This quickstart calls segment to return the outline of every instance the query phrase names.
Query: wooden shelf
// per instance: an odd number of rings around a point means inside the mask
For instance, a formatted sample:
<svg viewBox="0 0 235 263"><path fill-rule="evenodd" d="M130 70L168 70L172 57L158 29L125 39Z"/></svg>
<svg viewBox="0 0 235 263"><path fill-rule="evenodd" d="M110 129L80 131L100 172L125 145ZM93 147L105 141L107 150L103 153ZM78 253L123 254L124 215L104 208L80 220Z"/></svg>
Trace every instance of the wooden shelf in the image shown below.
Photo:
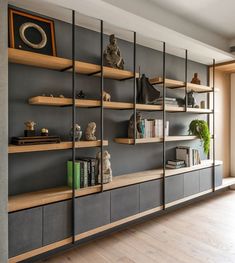
<svg viewBox="0 0 235 263"><path fill-rule="evenodd" d="M8 149L8 153L12 154L13 153L20 153L33 152L44 151L61 150L72 149L72 142L70 141L66 142L56 143L51 144L47 144L29 145L24 145L20 146L16 145L9 145ZM76 142L76 148L82 148L97 147L101 146L101 141L97 140L99 141L82 141ZM108 145L108 141L104 139L103 143L104 147Z"/></svg>
<svg viewBox="0 0 235 263"><path fill-rule="evenodd" d="M72 60L58 57L45 55L32 52L25 51L17 49L9 48L8 51L9 62L13 63L26 65L59 71L63 71L64 69L69 68L72 64ZM103 66L103 74L105 78L109 78L118 80L122 80L134 77L134 73L130 71L116 69ZM101 66L95 64L77 61L75 63L75 69L76 73L83 74L87 74L87 75L95 73L94 75L99 77L101 73L96 73L101 70ZM137 78L139 75L137 72L136 74ZM70 70L72 69L67 69Z"/></svg>
<svg viewBox="0 0 235 263"><path fill-rule="evenodd" d="M213 90L211 86L210 88L209 86L195 84L188 82L187 85L188 91L191 90L192 90L195 92L210 92ZM165 84L167 88L176 89L180 88L184 88L185 86L185 82L176 80L169 79L165 79ZM157 78L150 79L150 83L154 85L157 84L163 84L163 78L161 77L155 77Z"/></svg>
<svg viewBox="0 0 235 263"><path fill-rule="evenodd" d="M47 204L64 200L71 199L72 197L72 190L68 187L58 187L55 188L38 191L12 196L9 197L8 212L11 212L29 208ZM148 181L162 178L163 174L163 168L145 171L128 174L117 176L113 178L113 181L107 184L104 184L104 190L109 190L138 183L144 182ZM166 169L166 177L201 169L211 167L213 163L211 160L205 160L199 165L177 169ZM76 197L83 196L99 192L101 191L101 185L94 186L81 189L75 191ZM220 161L216 161L217 166L223 163ZM234 179L233 183L235 183L235 177Z"/></svg>
<svg viewBox="0 0 235 263"><path fill-rule="evenodd" d="M29 104L33 105L50 106L54 106L61 107L68 106L72 105L72 99L70 98L48 97L42 96L37 96L29 99ZM123 102L109 102L103 101L103 105L105 109L122 110L129 110L133 109L134 105L133 103ZM101 104L99 100L77 99L76 100L76 107L83 108L93 108L101 106ZM136 108L137 110L148 111L160 111L164 108L160 105L158 105L136 104ZM192 113L212 113L212 110L207 109L189 108L188 107L187 112ZM171 112L184 112L185 108L183 107L172 106L166 105L166 111Z"/></svg>
<svg viewBox="0 0 235 263"><path fill-rule="evenodd" d="M199 139L195 136L166 136L166 141L170 142L173 141L183 141ZM154 143L158 142L162 142L163 140L163 138L161 137L156 137L152 138L148 138L136 139L136 144ZM121 144L134 144L134 139L128 138L116 138L115 137L114 142Z"/></svg>

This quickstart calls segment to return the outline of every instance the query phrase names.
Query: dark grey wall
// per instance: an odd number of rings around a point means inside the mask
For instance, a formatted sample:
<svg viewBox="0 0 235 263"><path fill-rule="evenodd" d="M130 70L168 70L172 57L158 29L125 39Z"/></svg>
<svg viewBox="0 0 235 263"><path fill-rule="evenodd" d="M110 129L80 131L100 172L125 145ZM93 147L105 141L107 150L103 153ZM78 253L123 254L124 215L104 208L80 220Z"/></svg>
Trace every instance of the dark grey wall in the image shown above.
<svg viewBox="0 0 235 263"><path fill-rule="evenodd" d="M8 151L7 147L8 129L8 68L7 45L7 0L0 0L0 113L0 175L0 262L6 263L8 258L8 216L7 212L8 190Z"/></svg>
<svg viewBox="0 0 235 263"><path fill-rule="evenodd" d="M62 93L66 96L71 97L71 73L65 72L64 73L14 64L9 65L9 136L19 136L23 134L25 120L34 120L37 124L37 128L48 127L51 134L59 135L66 138L69 133L71 125L71 109L41 106L31 106L26 102L29 97L39 95L43 93L58 95ZM66 184L66 161L71 158L71 151L52 151L50 152L15 154L10 156L9 176L10 194L14 194L63 185ZM127 123L132 111L117 111L105 110L104 138L110 140L108 149L111 154L112 167L114 176L137 171L156 168L162 166L162 144L150 144L133 146L114 144L113 137L127 137ZM96 32L78 27L76 31L76 40L78 44L76 48L76 55L77 59L88 62L99 63L100 59L100 35ZM137 64L146 75L150 77L162 75L162 53L142 46L137 46ZM133 91L133 80L119 81L105 79L104 84L105 90L111 94L113 101L132 101ZM71 58L71 25L55 20L56 39L58 56ZM77 75L76 80L77 90L83 89L88 98L99 98L100 78ZM171 127L170 135L187 134L188 125L190 121L198 116L181 113L183 114L167 114ZM184 59L167 55L167 77L184 80ZM84 131L88 122L93 121L97 123L97 134L99 138L99 109L77 109L77 121ZM118 43L125 61L125 68L132 70L133 52L133 44L119 39ZM207 67L197 63L189 62L189 81L194 72L198 72L203 84L207 84ZM174 158L174 146L194 143L167 143L167 158ZM94 156L99 149L79 149L76 156ZM152 113L142 113L145 117L162 118L162 113L158 112ZM173 91L178 97L183 97L184 93L180 91ZM109 42L106 35L104 46ZM174 94L172 91L168 91L168 95Z"/></svg>

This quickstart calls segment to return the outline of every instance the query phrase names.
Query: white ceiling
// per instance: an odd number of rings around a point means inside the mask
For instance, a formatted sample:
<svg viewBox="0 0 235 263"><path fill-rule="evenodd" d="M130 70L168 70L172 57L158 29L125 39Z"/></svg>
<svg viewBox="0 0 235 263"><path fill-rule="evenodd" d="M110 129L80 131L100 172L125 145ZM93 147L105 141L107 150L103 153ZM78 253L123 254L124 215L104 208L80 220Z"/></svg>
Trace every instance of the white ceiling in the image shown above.
<svg viewBox="0 0 235 263"><path fill-rule="evenodd" d="M163 8L188 20L189 21L199 25L212 31L215 32L228 39L232 39L235 38L235 14L234 16L235 8L235 0L198 0L194 1L186 0L175 0L177 1L169 0L150 0L150 1Z"/></svg>

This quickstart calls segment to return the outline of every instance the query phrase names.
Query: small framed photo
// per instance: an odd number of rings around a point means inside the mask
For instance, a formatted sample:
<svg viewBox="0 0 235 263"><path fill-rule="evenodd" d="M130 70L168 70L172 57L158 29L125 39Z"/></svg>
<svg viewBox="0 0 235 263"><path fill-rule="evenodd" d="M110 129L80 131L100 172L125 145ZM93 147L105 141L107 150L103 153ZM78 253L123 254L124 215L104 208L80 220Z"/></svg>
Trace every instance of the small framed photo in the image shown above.
<svg viewBox="0 0 235 263"><path fill-rule="evenodd" d="M47 55L56 56L55 32L54 27L54 21L41 17L10 8L9 9L9 46L12 48L24 50L43 54Z"/></svg>

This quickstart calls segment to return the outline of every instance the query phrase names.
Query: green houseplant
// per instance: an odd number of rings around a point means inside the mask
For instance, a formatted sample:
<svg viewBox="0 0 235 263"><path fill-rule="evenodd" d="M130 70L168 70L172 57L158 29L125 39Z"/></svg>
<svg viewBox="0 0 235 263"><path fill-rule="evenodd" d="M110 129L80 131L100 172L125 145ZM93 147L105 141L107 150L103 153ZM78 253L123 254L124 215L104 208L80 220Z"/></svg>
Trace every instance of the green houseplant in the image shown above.
<svg viewBox="0 0 235 263"><path fill-rule="evenodd" d="M192 135L198 136L203 142L204 153L207 154L208 154L210 147L210 133L208 125L206 121L202 120L194 120L190 123L189 128L189 134Z"/></svg>

